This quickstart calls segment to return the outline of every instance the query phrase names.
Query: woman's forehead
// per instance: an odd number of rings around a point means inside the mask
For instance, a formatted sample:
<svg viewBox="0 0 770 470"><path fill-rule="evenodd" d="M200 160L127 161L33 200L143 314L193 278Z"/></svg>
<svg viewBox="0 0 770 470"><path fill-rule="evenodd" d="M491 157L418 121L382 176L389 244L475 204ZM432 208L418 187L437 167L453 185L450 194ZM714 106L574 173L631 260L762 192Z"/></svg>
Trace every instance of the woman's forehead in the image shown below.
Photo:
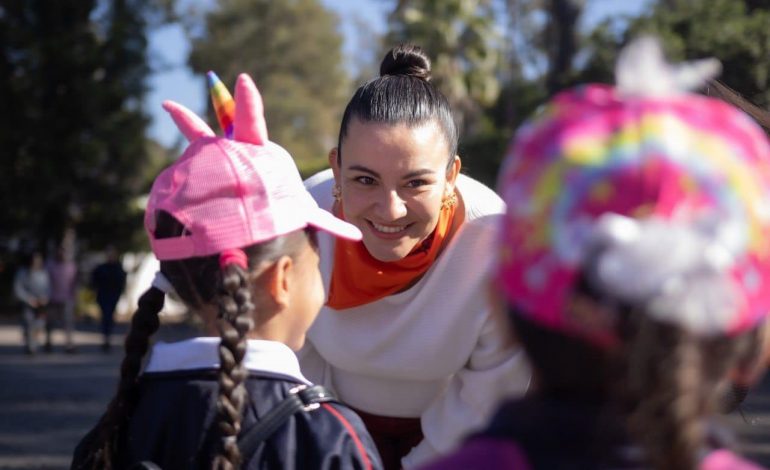
<svg viewBox="0 0 770 470"><path fill-rule="evenodd" d="M437 124L433 121L411 126L402 123L394 124L353 120L342 143L342 166L346 168L363 166L374 171L388 171L397 170L412 172L428 169L436 169L446 165L448 145Z"/></svg>

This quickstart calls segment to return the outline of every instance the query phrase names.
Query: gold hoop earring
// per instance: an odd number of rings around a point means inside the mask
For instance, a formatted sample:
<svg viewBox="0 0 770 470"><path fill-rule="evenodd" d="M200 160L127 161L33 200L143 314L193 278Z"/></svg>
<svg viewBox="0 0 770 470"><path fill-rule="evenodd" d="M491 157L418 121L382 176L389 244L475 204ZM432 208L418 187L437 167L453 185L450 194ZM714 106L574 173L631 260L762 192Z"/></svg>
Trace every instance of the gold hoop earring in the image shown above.
<svg viewBox="0 0 770 470"><path fill-rule="evenodd" d="M442 200L441 205L441 210L445 210L450 208L456 206L458 202L458 199L456 194L453 190L453 192Z"/></svg>
<svg viewBox="0 0 770 470"><path fill-rule="evenodd" d="M341 189L341 187L337 184L335 184L332 189L332 195L334 199L338 202L340 202L342 198Z"/></svg>

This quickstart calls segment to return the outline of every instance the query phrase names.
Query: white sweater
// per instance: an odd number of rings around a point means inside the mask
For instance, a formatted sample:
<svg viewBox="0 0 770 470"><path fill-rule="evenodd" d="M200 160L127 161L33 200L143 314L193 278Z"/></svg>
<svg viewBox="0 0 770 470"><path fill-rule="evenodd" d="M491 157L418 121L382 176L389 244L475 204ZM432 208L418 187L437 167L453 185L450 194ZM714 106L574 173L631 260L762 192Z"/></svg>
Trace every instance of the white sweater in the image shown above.
<svg viewBox="0 0 770 470"><path fill-rule="evenodd" d="M510 344L507 325L502 315L493 315L487 300L487 275L493 263L496 226L505 208L498 196L487 187L461 174L456 185L466 208L466 219L450 243L423 277L409 289L362 306L341 310L324 307L309 332L307 345L299 355L303 372L311 381L331 387L340 399L351 406L373 414L396 417L420 417L425 439L401 461L405 468L413 467L453 448L466 434L484 424L502 397L520 394L527 389L530 379L530 370L522 351ZM305 185L322 208L332 210L332 172L328 170L315 175L306 181ZM321 270L327 293L334 257L334 239L320 231Z"/></svg>

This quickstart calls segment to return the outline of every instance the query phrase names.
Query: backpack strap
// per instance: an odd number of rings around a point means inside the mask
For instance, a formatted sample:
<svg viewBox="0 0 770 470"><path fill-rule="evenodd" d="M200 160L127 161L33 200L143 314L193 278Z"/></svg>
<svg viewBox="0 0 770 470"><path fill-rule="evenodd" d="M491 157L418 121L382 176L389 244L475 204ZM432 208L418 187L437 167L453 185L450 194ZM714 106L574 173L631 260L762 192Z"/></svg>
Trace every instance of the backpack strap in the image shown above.
<svg viewBox="0 0 770 470"><path fill-rule="evenodd" d="M291 389L288 396L281 402L267 413L259 422L239 437L238 445L242 455L252 455L263 441L269 437L293 415L301 411L309 412L320 407L321 403L335 401L334 395L324 387L320 385L309 386L302 384Z"/></svg>

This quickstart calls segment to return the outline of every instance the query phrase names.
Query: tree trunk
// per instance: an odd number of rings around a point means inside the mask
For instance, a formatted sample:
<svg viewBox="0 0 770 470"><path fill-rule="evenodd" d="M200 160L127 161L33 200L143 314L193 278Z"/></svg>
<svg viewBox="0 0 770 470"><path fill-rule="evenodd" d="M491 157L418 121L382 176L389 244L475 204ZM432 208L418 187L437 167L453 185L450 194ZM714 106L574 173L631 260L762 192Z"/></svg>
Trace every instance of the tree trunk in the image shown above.
<svg viewBox="0 0 770 470"><path fill-rule="evenodd" d="M550 0L548 9L550 20L547 29L548 46L550 62L546 82L549 93L554 94L567 85L572 71L572 62L577 50L577 24L584 5L584 0Z"/></svg>

